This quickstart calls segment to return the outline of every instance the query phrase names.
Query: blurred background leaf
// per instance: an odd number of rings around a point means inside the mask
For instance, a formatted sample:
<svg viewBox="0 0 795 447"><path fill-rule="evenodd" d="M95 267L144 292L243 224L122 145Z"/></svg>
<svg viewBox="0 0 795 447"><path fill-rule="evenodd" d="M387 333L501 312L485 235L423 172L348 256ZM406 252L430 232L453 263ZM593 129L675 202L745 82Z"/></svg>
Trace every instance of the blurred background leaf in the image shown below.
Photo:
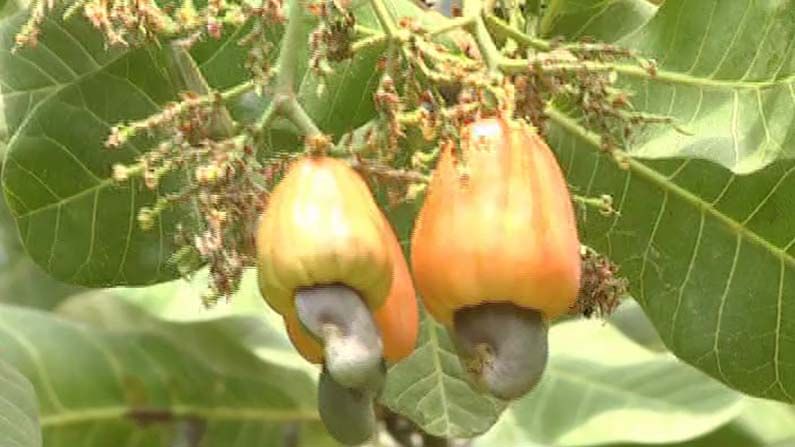
<svg viewBox="0 0 795 447"><path fill-rule="evenodd" d="M42 443L36 395L33 387L27 379L8 363L0 359L0 446L19 447L41 447Z"/></svg>
<svg viewBox="0 0 795 447"><path fill-rule="evenodd" d="M123 300L115 299L102 290L75 297L62 304L58 313L72 317L71 321L51 314L5 305L0 313L0 358L16 366L33 384L39 396L40 416L46 445L118 445L122 443L139 442L143 445L171 445L183 437L198 437L204 445L242 445L267 444L281 438L293 423L316 423L318 419L315 408L314 381L306 372L263 360L252 353L240 340L263 347L271 351L290 350L282 336L256 318L239 316L189 323L164 322Z"/></svg>

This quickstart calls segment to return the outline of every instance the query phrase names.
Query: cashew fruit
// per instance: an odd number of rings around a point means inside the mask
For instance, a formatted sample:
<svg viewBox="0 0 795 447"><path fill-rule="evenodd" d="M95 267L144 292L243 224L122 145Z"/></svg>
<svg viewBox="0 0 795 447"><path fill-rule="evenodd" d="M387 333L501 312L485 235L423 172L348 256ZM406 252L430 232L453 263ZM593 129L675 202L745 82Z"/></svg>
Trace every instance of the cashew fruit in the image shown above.
<svg viewBox="0 0 795 447"><path fill-rule="evenodd" d="M268 303L281 315L290 318L295 317L294 296L298 288L339 283L355 289L369 309L375 310L382 305L391 287L394 260L388 249L389 229L367 186L361 177L342 161L329 157L309 156L295 162L272 192L267 207L258 224L257 239L258 266L260 290Z"/></svg>
<svg viewBox="0 0 795 447"><path fill-rule="evenodd" d="M494 395L506 399L518 397L531 389L537 382L546 360L546 329L548 321L567 311L575 303L580 283L580 247L571 199L561 171L552 152L540 136L526 123L497 117L479 120L463 129L459 152L450 144L443 146L422 208L415 223L411 251L412 267L416 285L429 312L451 332L464 366ZM522 350L516 340L533 340L528 349ZM496 302L507 306L494 308Z"/></svg>
<svg viewBox="0 0 795 447"><path fill-rule="evenodd" d="M373 397L366 391L346 388L338 384L325 369L320 376L318 386L318 407L319 413L326 429L337 441L346 445L357 445L366 442L374 435L376 425L373 404Z"/></svg>
<svg viewBox="0 0 795 447"><path fill-rule="evenodd" d="M383 344L383 357L390 363L395 363L410 354L417 343L419 327L418 305L412 279L400 245L395 235L391 232L389 247L395 261L392 284L389 294L382 306L373 312L374 319L380 331ZM323 362L323 349L316 339L306 333L301 327L300 322L296 319L284 318L287 332L293 344L303 357L309 361L318 364Z"/></svg>
<svg viewBox="0 0 795 447"><path fill-rule="evenodd" d="M415 292L404 256L392 228L376 204L365 181L344 162L324 156L309 156L295 162L270 196L267 209L258 222L257 245L260 290L267 302L282 315L292 343L307 360L324 365L337 383L348 388L377 390L383 382L386 361L396 361L410 353L416 343L419 321Z"/></svg>

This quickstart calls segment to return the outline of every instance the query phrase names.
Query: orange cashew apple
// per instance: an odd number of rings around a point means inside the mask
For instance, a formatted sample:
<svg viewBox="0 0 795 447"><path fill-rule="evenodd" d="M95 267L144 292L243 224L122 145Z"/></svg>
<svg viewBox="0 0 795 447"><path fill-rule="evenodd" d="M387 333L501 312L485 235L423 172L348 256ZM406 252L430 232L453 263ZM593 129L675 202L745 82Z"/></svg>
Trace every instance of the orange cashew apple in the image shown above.
<svg viewBox="0 0 795 447"><path fill-rule="evenodd" d="M478 120L463 130L459 153L450 145L443 147L422 208L415 223L411 254L415 282L429 312L450 330L464 365L478 384L499 398L510 399L523 395L536 385L547 362L547 322L565 312L575 303L580 283L580 249L572 203L564 178L552 152L535 130L523 122L497 118Z"/></svg>
<svg viewBox="0 0 795 447"><path fill-rule="evenodd" d="M343 161L323 156L309 156L294 162L270 196L267 209L258 222L257 242L259 285L264 299L283 317L290 339L301 355L311 362L323 364L318 393L320 415L330 433L339 441L348 444L363 443L374 431L373 394L380 390L385 374L384 360L396 362L410 353L416 344L419 321L415 291L403 253L393 230L375 202L365 181Z"/></svg>

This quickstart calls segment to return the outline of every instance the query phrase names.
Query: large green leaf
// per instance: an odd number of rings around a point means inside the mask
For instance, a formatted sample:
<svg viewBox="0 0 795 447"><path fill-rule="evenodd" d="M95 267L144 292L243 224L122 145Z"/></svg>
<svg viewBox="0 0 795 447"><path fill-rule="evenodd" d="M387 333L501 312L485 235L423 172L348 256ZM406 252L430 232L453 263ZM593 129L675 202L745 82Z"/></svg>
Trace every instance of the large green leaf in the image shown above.
<svg viewBox="0 0 795 447"><path fill-rule="evenodd" d="M795 2L791 0L745 0L728 2L719 0L693 2L674 0L665 2L651 21L618 42L655 59L660 67L656 78L651 79L641 70L626 74L627 86L636 92L634 103L644 111L674 116L690 135L662 126L652 128L640 135L631 152L635 157L648 158L688 157L711 160L739 173L753 172L780 158L791 158L795 153L795 135L791 125L795 112L795 53L792 48L795 37Z"/></svg>
<svg viewBox="0 0 795 447"><path fill-rule="evenodd" d="M635 300L629 298L624 300L617 310L608 317L607 321L617 328L626 336L635 342L651 350L658 351L665 351L666 349L662 340L648 317Z"/></svg>
<svg viewBox="0 0 795 447"><path fill-rule="evenodd" d="M523 446L534 444L564 446L598 445L623 441L666 443L689 439L709 432L734 418L741 410L742 396L668 354L649 351L629 340L614 328L596 321L582 320L562 323L553 327L550 332L551 358L543 379L534 392L515 403L506 411L498 425L476 443L477 447L500 445Z"/></svg>
<svg viewBox="0 0 795 447"><path fill-rule="evenodd" d="M32 385L26 378L10 365L0 359L0 445L18 447L40 447L42 443L41 432L38 421L38 410L35 392Z"/></svg>
<svg viewBox="0 0 795 447"><path fill-rule="evenodd" d="M732 446L753 447L792 446L795 442L795 412L792 407L779 403L760 399L746 398L742 406L742 411L740 415L729 423L714 431L694 439L676 443L665 443L669 447L721 447ZM635 443L612 444L608 447L637 447L646 446L657 439L650 439Z"/></svg>
<svg viewBox="0 0 795 447"><path fill-rule="evenodd" d="M153 231L141 232L135 218L138 208L154 201L154 196L137 181L125 186L115 185L110 177L113 164L130 161L148 146L141 138L113 152L102 146L112 125L120 121L141 118L156 111L160 105L175 98L179 88L163 68L168 52L146 48L134 51L106 50L97 32L81 18L64 23L51 18L45 19L38 47L22 49L14 55L10 52L15 34L25 19L24 13L0 24L0 85L10 137L4 161L3 184L7 202L17 222L25 248L36 262L52 275L64 281L94 286L113 284L146 284L176 276L176 270L165 262L173 250L173 226L179 218L189 223L189 213L180 208L165 214Z"/></svg>
<svg viewBox="0 0 795 447"><path fill-rule="evenodd" d="M65 320L40 312L4 305L0 314L0 358L16 366L33 384L39 396L40 418L46 445L123 445L136 442L140 445L176 445L197 434L205 446L240 445L272 445L291 423L317 422L313 382L309 376L299 371L263 361L239 342L243 338L258 338L262 344L275 343L271 349L280 349L281 337L253 318L233 317L197 323L175 323L159 321L121 300L111 299L99 292L70 301L61 312L71 315L89 315L96 327Z"/></svg>
<svg viewBox="0 0 795 447"><path fill-rule="evenodd" d="M795 400L795 308L791 305L795 296L795 206L790 192L795 188L795 163L785 158L791 146L789 124L795 110L790 95L795 56L779 46L793 43L795 3L791 1L733 2L667 0L653 19L621 42L637 47L660 62L659 77L623 70L620 79L639 88L635 104L642 112L669 113L681 119L695 135L687 136L657 126L642 136L625 169L599 153L598 140L574 119L558 110L549 110L553 123L549 138L575 192L586 195L613 194L620 216L606 217L582 209L580 229L584 241L611 256L631 280L631 290L653 322L665 343L676 355L735 388L754 395L791 402ZM702 158L716 161L739 172L758 169L778 157L783 159L751 175L740 176ZM753 100L755 113L741 113L750 107L746 100Z"/></svg>
<svg viewBox="0 0 795 447"><path fill-rule="evenodd" d="M794 115L795 53L792 48L795 37L795 3L791 0L733 1L711 0L696 2L681 0L667 0L651 18L655 8L642 0L555 0L544 19L546 33L572 39L588 36L634 49L641 55L655 60L658 67L656 77L650 77L645 70L623 65L617 67L627 88L635 94L633 104L643 111L673 116L686 133L664 126L650 127L632 142L631 153L640 158L702 158L716 162L740 174L753 172L780 158L791 158L795 153L790 123Z"/></svg>

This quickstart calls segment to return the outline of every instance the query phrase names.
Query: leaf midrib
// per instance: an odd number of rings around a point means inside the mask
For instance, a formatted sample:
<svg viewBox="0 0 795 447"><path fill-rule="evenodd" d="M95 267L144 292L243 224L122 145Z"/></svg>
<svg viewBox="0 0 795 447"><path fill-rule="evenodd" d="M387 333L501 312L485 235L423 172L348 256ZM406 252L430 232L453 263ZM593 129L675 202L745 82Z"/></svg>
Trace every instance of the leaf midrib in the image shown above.
<svg viewBox="0 0 795 447"><path fill-rule="evenodd" d="M179 419L194 417L212 421L251 421L274 422L305 421L311 422L321 420L316 412L305 410L279 410L245 407L213 407L177 405L163 409L170 418ZM137 408L123 405L111 405L107 406L90 407L45 415L41 416L40 421L42 428L59 428L64 426L108 420L117 420L135 417L130 413ZM159 408L141 408L137 410L144 410L159 411Z"/></svg>
<svg viewBox="0 0 795 447"><path fill-rule="evenodd" d="M647 69L636 65L626 64L618 64L586 63L585 66L594 69L607 68L611 67L618 73L636 78L640 78L675 84L690 85L698 87L709 87L719 89L744 90L762 90L795 83L795 74L775 79L763 81L731 80L724 80L699 77L684 73L658 69L652 76Z"/></svg>

